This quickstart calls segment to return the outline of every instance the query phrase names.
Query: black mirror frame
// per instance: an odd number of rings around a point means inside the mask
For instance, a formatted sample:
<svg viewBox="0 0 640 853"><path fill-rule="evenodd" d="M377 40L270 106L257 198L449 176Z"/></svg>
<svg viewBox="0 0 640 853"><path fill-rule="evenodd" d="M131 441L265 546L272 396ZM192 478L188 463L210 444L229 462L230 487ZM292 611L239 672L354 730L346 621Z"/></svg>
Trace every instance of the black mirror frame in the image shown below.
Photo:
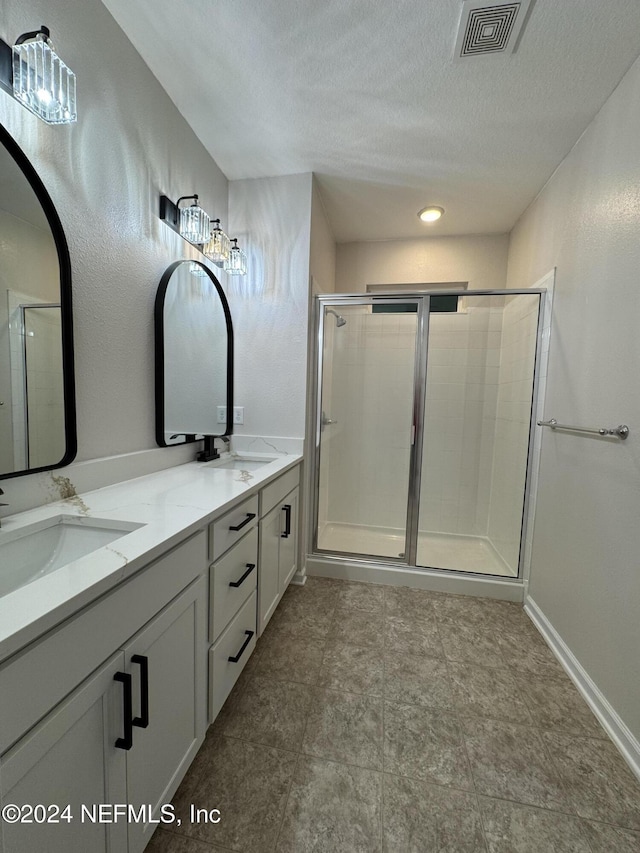
<svg viewBox="0 0 640 853"><path fill-rule="evenodd" d="M61 468L71 463L75 458L77 451L77 433L73 334L71 275L71 264L68 246L61 221L51 198L36 170L22 150L4 126L0 124L0 141L18 165L34 192L40 203L50 226L59 261L63 376L63 386L66 448L63 458L55 464L6 473L0 471L0 480Z"/></svg>
<svg viewBox="0 0 640 853"><path fill-rule="evenodd" d="M233 328L231 314L226 297L219 282L208 267L198 261L179 260L171 264L164 273L160 281L156 295L154 310L155 350L155 396L156 418L156 443L161 447L171 447L203 440L194 434L185 434L184 442L167 443L165 439L165 427L164 418L165 402L164 379L164 306L167 288L172 274L183 263L197 263L206 273L214 285L222 303L227 329L227 397L226 402L227 420L225 426L225 432L205 437L219 437L232 435L233 431Z"/></svg>

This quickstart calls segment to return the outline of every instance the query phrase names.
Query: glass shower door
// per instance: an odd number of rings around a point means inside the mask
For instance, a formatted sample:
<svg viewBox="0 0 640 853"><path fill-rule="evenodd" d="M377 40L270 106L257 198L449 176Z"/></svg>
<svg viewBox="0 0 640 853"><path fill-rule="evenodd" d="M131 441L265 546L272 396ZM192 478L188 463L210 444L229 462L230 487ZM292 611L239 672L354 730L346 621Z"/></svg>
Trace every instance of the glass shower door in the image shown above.
<svg viewBox="0 0 640 853"><path fill-rule="evenodd" d="M414 401L418 338L422 315L420 299L399 299L363 298L359 300L349 299L349 303L321 301L318 414L316 437L317 458L316 463L316 550L349 555L368 556L405 561L407 552L407 528L410 476L415 436Z"/></svg>

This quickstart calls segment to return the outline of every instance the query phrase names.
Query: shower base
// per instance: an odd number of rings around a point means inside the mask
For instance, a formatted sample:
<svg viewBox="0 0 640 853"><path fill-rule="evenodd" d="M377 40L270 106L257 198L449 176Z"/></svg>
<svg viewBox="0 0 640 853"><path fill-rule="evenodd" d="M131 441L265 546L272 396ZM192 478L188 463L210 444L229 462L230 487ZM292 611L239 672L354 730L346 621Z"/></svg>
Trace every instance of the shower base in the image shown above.
<svg viewBox="0 0 640 853"><path fill-rule="evenodd" d="M487 537L431 532L418 532L418 563L421 567L516 578L517 573L508 566ZM393 529L333 522L327 522L318 530L318 549L327 552L338 552L384 558L397 558L403 554L405 542L403 533Z"/></svg>

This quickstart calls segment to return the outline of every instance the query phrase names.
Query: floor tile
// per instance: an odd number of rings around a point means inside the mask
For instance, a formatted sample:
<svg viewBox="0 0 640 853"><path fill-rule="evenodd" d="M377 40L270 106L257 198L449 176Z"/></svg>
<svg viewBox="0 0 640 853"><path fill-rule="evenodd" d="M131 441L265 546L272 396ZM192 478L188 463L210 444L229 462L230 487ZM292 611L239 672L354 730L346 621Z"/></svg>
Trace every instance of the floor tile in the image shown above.
<svg viewBox="0 0 640 853"><path fill-rule="evenodd" d="M381 650L375 647L359 646L337 642L327 642L318 679L318 686L335 690L372 695L382 695L383 685L384 662Z"/></svg>
<svg viewBox="0 0 640 853"><path fill-rule="evenodd" d="M274 632L267 635L265 631L264 641L261 645L259 658L253 670L254 674L266 678L310 684L314 684L317 680L322 662L325 645L324 638L298 636L294 638L283 632Z"/></svg>
<svg viewBox="0 0 640 853"><path fill-rule="evenodd" d="M577 817L506 801L479 797L485 835L490 853L592 853L582 828L582 823Z"/></svg>
<svg viewBox="0 0 640 853"><path fill-rule="evenodd" d="M591 846L592 853L640 853L640 832L635 832L606 824L584 821L582 826Z"/></svg>
<svg viewBox="0 0 640 853"><path fill-rule="evenodd" d="M337 591L337 601L338 607L349 610L350 609L362 610L382 614L384 605L384 587L379 585L347 582L340 586Z"/></svg>
<svg viewBox="0 0 640 853"><path fill-rule="evenodd" d="M217 845L212 845L195 839L165 831L159 828L154 834L149 844L145 849L145 853L218 853L218 851L226 852L230 848L223 848Z"/></svg>
<svg viewBox="0 0 640 853"><path fill-rule="evenodd" d="M445 656L449 660L477 664L483 666L490 666L503 667L505 663L498 640L492 632L487 631L486 627L473 624L466 624L442 620L438 620L438 629L441 639Z"/></svg>
<svg viewBox="0 0 640 853"><path fill-rule="evenodd" d="M425 783L421 781L384 774L383 791L383 853L421 853L425 851L438 851L442 853L486 853L480 818L475 795L468 793Z"/></svg>
<svg viewBox="0 0 640 853"><path fill-rule="evenodd" d="M376 697L326 690L316 690L308 718L301 752L317 757L346 763L377 770L382 769L382 747L383 727L382 700Z"/></svg>
<svg viewBox="0 0 640 853"><path fill-rule="evenodd" d="M473 785L459 724L454 716L447 712L438 712L419 706L384 702L384 770L393 774L472 791Z"/></svg>
<svg viewBox="0 0 640 853"><path fill-rule="evenodd" d="M295 683L283 682L255 676L247 685L234 711L222 728L223 733L228 736L283 749L295 751L299 750L314 690L306 685Z"/></svg>
<svg viewBox="0 0 640 853"><path fill-rule="evenodd" d="M434 614L433 603L438 594L424 590L405 587L398 587L386 586L384 590L385 600L385 615L417 619L433 622Z"/></svg>
<svg viewBox="0 0 640 853"><path fill-rule="evenodd" d="M511 800L525 804L565 811L568 806L557 771L549 759L537 730L521 725L492 720L461 717L460 722L477 792L487 796Z"/></svg>
<svg viewBox="0 0 640 853"><path fill-rule="evenodd" d="M384 619L382 614L356 610L349 610L339 606L335 611L329 634L330 639L361 646L372 646L382 648L383 642L383 631Z"/></svg>
<svg viewBox="0 0 640 853"><path fill-rule="evenodd" d="M555 731L572 735L606 738L606 734L587 704L578 691L569 679L544 678L530 674L516 673L515 678L535 725L543 729Z"/></svg>
<svg viewBox="0 0 640 853"><path fill-rule="evenodd" d="M539 634L535 636L504 632L496 635L499 646L506 664L523 673L544 677L551 677L568 681L568 677L560 664L550 649Z"/></svg>
<svg viewBox="0 0 640 853"><path fill-rule="evenodd" d="M452 688L453 701L457 713L466 716L477 716L512 722L531 722L526 705L521 696L515 679L509 668L483 667L472 664L449 661L448 667Z"/></svg>
<svg viewBox="0 0 640 853"><path fill-rule="evenodd" d="M269 625L274 632L279 631L295 635L299 634L305 637L326 637L331 626L335 607L335 599L324 599L318 602L301 596L285 601L283 600L274 613Z"/></svg>
<svg viewBox="0 0 640 853"><path fill-rule="evenodd" d="M442 595L433 602L434 610L438 621L443 620L470 625L482 625L486 623L487 615L481 599L472 596L452 595Z"/></svg>
<svg viewBox="0 0 640 853"><path fill-rule="evenodd" d="M387 700L403 704L418 704L434 709L453 710L453 700L447 664L444 660L418 655L406 655L385 652L384 663L384 695Z"/></svg>
<svg viewBox="0 0 640 853"><path fill-rule="evenodd" d="M444 651L435 619L428 620L424 618L416 619L409 616L387 616L385 618L385 633L384 642L386 651L392 651L401 654L424 654L434 657L444 657Z"/></svg>
<svg viewBox="0 0 640 853"><path fill-rule="evenodd" d="M277 853L357 853L381 853L381 773L353 766L301 756L297 766L276 848Z"/></svg>
<svg viewBox="0 0 640 853"><path fill-rule="evenodd" d="M281 822L297 758L296 754L218 736L213 749L213 760L206 776L201 779L193 804L198 808L219 809L221 818L219 824L183 823L179 830L192 837L245 853L261 853L273 849Z"/></svg>
<svg viewBox="0 0 640 853"><path fill-rule="evenodd" d="M558 768L570 800L581 817L618 825L627 829L640 830L640 783L631 772L611 741L592 738L572 737L555 733L544 732L543 737Z"/></svg>

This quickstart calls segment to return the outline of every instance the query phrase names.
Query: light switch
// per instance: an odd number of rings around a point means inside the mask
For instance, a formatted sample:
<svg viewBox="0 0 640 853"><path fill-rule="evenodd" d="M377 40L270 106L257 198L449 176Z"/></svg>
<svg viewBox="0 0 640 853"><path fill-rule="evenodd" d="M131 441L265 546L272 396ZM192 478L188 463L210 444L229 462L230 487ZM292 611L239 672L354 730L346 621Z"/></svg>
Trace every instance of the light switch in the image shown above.
<svg viewBox="0 0 640 853"><path fill-rule="evenodd" d="M244 424L244 407L234 407L233 412L233 424Z"/></svg>
<svg viewBox="0 0 640 853"><path fill-rule="evenodd" d="M217 424L226 424L227 418L226 416L227 408L226 406L217 406Z"/></svg>

